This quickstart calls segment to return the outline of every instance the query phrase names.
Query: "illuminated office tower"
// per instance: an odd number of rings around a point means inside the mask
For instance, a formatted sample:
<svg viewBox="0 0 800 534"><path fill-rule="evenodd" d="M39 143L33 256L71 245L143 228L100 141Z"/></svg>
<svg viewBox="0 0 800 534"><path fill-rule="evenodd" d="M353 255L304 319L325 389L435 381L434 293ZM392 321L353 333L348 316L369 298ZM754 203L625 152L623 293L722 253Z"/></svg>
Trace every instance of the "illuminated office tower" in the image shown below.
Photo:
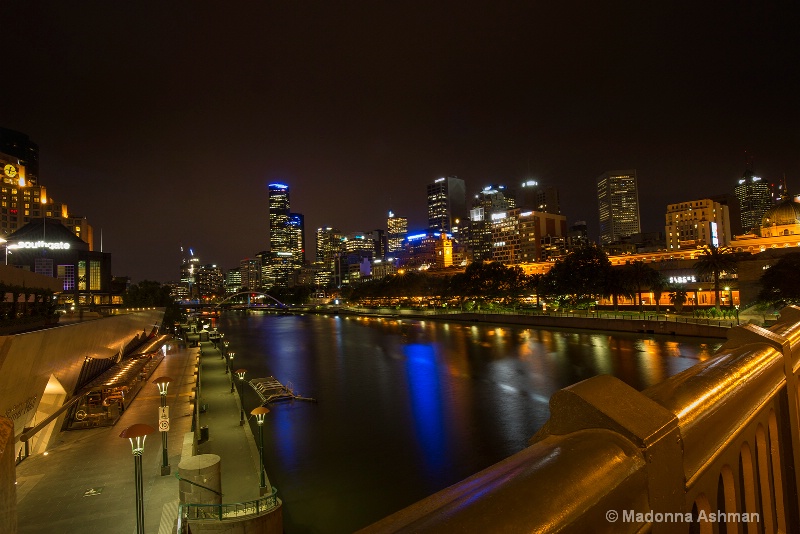
<svg viewBox="0 0 800 534"><path fill-rule="evenodd" d="M741 227L744 232L758 235L763 215L773 205L771 188L769 184L754 174L752 167L752 163L748 163L745 171L734 190L734 192L739 202L741 222Z"/></svg>
<svg viewBox="0 0 800 534"><path fill-rule="evenodd" d="M721 247L727 246L732 240L728 207L710 199L700 199L667 205L665 233L667 248L673 250L684 248L694 248L709 245Z"/></svg>
<svg viewBox="0 0 800 534"><path fill-rule="evenodd" d="M305 249L304 226L304 215L297 213L290 213L288 221L288 225L290 232L290 250L292 254L293 263L295 267L302 267L305 263Z"/></svg>
<svg viewBox="0 0 800 534"><path fill-rule="evenodd" d="M490 260L494 258L494 223L498 220L499 214L503 214L507 211L516 207L515 196L502 185L491 185L486 187L474 196L469 218L470 222L469 228L468 247L471 252L473 261Z"/></svg>
<svg viewBox="0 0 800 534"><path fill-rule="evenodd" d="M466 217L466 207L465 184L464 180L454 177L442 177L427 185L428 219L428 229L457 234L459 226Z"/></svg>
<svg viewBox="0 0 800 534"><path fill-rule="evenodd" d="M239 279L240 283L240 287L253 291L261 290L262 284L262 279L263 275L262 262L261 258L258 257L254 258L248 258L240 260L240 265L239 269L240 275Z"/></svg>
<svg viewBox="0 0 800 534"><path fill-rule="evenodd" d="M392 254L397 253L403 249L403 241L406 237L408 232L408 218L397 216L390 210L387 222L387 236L388 240L387 253Z"/></svg>
<svg viewBox="0 0 800 534"><path fill-rule="evenodd" d="M335 261L339 254L343 253L343 240L344 236L339 229L329 227L322 227L317 229L316 234L316 253L315 257L317 265L332 271L335 265Z"/></svg>
<svg viewBox="0 0 800 534"><path fill-rule="evenodd" d="M607 244L619 241L624 237L630 236L641 232L639 211L637 178L635 169L629 170L609 171L602 174L597 180L597 189L600 229L600 244Z"/></svg>
<svg viewBox="0 0 800 534"><path fill-rule="evenodd" d="M522 183L520 188L517 193L516 203L521 209L554 214L560 214L560 203L558 187L541 185L537 181L531 180Z"/></svg>
<svg viewBox="0 0 800 534"><path fill-rule="evenodd" d="M269 205L268 209L269 221L269 243L271 252L291 252L291 229L289 225L290 206L289 189L287 185L279 183L273 183L268 185Z"/></svg>

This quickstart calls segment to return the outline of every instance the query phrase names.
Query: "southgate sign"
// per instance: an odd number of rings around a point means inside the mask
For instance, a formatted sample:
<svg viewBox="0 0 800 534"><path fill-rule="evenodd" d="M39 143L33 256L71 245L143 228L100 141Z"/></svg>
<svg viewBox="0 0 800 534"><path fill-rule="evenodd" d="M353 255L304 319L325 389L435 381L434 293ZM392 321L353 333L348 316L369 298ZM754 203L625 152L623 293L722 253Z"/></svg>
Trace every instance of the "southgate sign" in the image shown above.
<svg viewBox="0 0 800 534"><path fill-rule="evenodd" d="M38 241L34 242L30 241L21 241L14 244L9 244L8 248L17 249L34 249L45 248L57 250L66 250L70 248L70 244L63 242L52 242Z"/></svg>

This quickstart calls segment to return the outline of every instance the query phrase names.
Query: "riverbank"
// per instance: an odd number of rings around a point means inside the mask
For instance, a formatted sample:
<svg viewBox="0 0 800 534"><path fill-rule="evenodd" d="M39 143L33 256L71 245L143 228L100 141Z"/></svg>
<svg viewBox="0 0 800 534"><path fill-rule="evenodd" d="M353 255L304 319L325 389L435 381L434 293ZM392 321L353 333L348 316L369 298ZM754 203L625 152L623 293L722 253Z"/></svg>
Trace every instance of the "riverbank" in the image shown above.
<svg viewBox="0 0 800 534"><path fill-rule="evenodd" d="M347 315L474 323L507 324L548 328L561 328L651 334L697 337L726 338L728 330L738 324L736 319L702 319L684 315L648 313L640 314L635 312L621 313L540 312L499 310L495 311L465 312L435 309L424 310L380 308L336 307L296 308L282 311L282 313L306 313ZM747 322L740 315L739 323Z"/></svg>

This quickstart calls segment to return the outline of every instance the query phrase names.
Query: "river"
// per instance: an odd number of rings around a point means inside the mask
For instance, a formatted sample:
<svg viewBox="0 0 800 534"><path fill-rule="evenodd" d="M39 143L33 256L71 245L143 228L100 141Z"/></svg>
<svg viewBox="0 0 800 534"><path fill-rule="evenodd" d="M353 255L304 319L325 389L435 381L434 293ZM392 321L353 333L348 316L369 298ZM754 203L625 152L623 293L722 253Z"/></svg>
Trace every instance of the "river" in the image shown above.
<svg viewBox="0 0 800 534"><path fill-rule="evenodd" d="M232 312L222 316L219 327L235 353L236 366L248 369L247 379L270 376L291 383L297 393L317 399L317 403L295 401L271 405L264 427L266 471L284 504L284 529L287 534L316 533L349 533L463 479L521 450L549 416L548 398L558 389L599 374L611 374L641 390L712 356L723 340L569 330L543 330L530 327L317 315L258 315ZM255 407L256 395L251 389L245 403L247 411Z"/></svg>

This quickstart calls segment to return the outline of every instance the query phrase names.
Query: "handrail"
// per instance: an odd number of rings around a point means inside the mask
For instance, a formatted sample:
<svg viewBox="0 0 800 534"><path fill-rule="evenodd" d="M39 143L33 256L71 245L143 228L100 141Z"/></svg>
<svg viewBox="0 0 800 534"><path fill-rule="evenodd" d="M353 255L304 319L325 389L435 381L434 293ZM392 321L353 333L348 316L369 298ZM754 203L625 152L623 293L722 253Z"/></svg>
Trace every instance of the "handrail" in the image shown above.
<svg viewBox="0 0 800 534"><path fill-rule="evenodd" d="M608 375L597 376L556 392L550 400L551 416L526 449L458 483L363 529L361 533L489 531L528 532L644 532L662 533L723 530L716 523L725 522L727 532L788 532L800 525L800 351L800 308L791 306L781 310L779 322L767 329L752 325L733 327L717 355L641 392Z"/></svg>
<svg viewBox="0 0 800 534"><path fill-rule="evenodd" d="M193 481L189 479L182 478L178 472L173 475L180 481L184 481L192 485L205 489L214 493L220 496L224 496L221 492L216 491L216 490L200 484Z"/></svg>
<svg viewBox="0 0 800 534"><path fill-rule="evenodd" d="M185 503L179 504L176 530L177 534L185 534L184 527L188 527L188 520L207 520L220 521L241 519L246 516L264 514L277 508L280 502L277 496L277 488L272 485L270 493L254 500L236 503L207 504Z"/></svg>

